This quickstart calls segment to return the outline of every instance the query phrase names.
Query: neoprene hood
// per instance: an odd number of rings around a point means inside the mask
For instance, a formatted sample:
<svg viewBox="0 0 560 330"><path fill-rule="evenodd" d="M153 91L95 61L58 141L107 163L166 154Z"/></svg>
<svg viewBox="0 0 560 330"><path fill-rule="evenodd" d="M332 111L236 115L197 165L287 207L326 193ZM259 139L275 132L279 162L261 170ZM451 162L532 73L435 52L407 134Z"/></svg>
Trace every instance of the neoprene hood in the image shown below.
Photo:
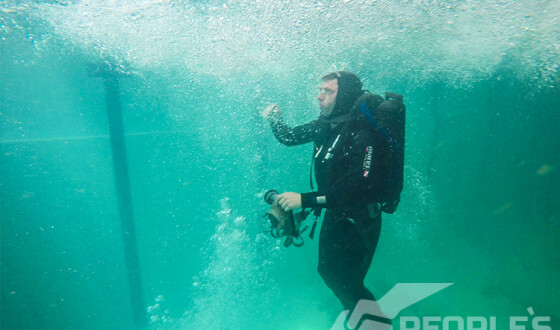
<svg viewBox="0 0 560 330"><path fill-rule="evenodd" d="M327 80L336 79L338 84L338 89L335 106L331 115L326 118L328 119L332 119L348 113L355 102L362 94L362 84L359 78L355 74L344 71L339 71L328 74L323 77L323 80Z"/></svg>

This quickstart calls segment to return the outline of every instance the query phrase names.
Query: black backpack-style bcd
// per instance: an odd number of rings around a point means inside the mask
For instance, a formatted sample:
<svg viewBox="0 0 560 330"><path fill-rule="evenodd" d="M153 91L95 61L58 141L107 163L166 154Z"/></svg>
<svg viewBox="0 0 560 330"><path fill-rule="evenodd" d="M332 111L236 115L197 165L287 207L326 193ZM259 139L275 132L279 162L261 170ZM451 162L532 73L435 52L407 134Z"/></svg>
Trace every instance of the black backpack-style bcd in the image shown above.
<svg viewBox="0 0 560 330"><path fill-rule="evenodd" d="M354 106L376 132L375 136L383 140L386 144L386 148L388 153L384 159L383 167L386 173L380 176L380 181L371 189L376 189L375 195L377 200L381 205L381 209L385 212L390 214L394 213L400 201L400 195L403 189L404 161L405 128L406 108L403 102L403 96L396 93L386 92L384 97L366 92L358 99Z"/></svg>

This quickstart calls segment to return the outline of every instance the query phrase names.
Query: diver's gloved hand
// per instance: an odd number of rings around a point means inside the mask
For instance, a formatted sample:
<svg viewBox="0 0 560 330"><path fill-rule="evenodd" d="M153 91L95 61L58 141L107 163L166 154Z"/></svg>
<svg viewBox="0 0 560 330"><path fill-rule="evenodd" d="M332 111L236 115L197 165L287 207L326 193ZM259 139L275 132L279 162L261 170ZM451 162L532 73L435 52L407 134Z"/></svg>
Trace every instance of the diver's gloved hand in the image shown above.
<svg viewBox="0 0 560 330"><path fill-rule="evenodd" d="M288 211L296 209L301 208L302 204L301 198L301 194L293 192L287 192L282 194L278 195L277 200L278 205L279 205L286 211Z"/></svg>
<svg viewBox="0 0 560 330"><path fill-rule="evenodd" d="M279 118L283 115L282 114L280 107L279 108L278 104L270 104L262 113L262 117L266 118L267 119Z"/></svg>

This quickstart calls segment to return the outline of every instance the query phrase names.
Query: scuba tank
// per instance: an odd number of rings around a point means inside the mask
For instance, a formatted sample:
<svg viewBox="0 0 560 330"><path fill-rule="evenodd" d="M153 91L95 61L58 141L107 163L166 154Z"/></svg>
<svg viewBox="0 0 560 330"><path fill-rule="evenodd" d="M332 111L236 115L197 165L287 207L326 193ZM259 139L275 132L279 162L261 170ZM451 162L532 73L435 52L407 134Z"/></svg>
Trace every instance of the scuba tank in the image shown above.
<svg viewBox="0 0 560 330"><path fill-rule="evenodd" d="M375 201L380 203L383 211L390 214L394 213L400 201L400 195L403 189L404 169L404 154L405 132L406 108L403 102L403 96L395 93L386 92L385 98L378 95L372 94L366 91L358 100L354 105L365 118L376 132L378 136L385 141L388 147L388 154L385 158L385 162L384 167L386 171L382 181L371 188L376 190L375 195L379 200Z"/></svg>

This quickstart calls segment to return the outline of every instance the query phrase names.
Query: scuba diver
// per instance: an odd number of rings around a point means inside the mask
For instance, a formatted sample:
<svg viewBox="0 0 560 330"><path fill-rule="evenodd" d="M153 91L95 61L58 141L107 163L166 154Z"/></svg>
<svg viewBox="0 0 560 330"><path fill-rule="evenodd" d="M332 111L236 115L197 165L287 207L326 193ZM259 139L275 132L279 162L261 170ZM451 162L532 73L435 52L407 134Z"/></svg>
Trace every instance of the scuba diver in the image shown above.
<svg viewBox="0 0 560 330"><path fill-rule="evenodd" d="M375 300L374 296L364 285L364 280L373 258L381 231L381 214L383 210L391 214L398 203L398 196L387 202L379 193L384 190L381 186L386 185L388 168L391 163L387 161L391 144L359 113L358 104L363 101L371 108L377 107L384 102L382 97L362 90L362 83L356 75L343 71L329 73L322 78L317 98L321 112L318 118L306 124L290 128L284 123L279 105L273 104L269 106L261 114L270 122L272 130L277 140L284 145L291 146L314 142L313 165L318 190L313 192L286 192L275 196L275 202L286 212L298 209L313 209L317 218L325 208L319 241L318 272L326 284L341 302L345 310L353 310L360 299Z"/></svg>

